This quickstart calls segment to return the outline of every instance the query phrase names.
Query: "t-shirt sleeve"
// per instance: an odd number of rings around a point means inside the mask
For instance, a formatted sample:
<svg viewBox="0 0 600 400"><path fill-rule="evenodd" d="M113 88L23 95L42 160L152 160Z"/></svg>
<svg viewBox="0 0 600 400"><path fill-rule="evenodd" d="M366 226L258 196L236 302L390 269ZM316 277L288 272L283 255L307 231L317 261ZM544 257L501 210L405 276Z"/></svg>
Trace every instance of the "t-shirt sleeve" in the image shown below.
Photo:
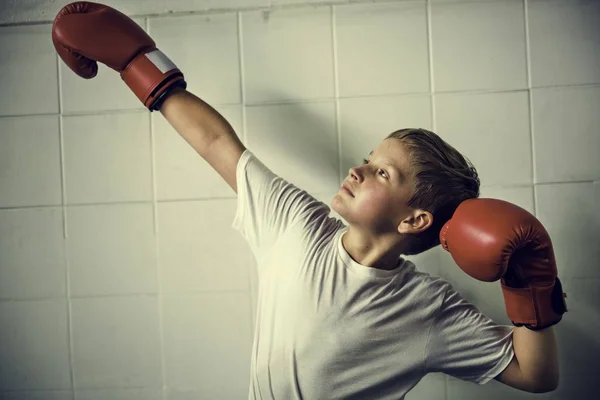
<svg viewBox="0 0 600 400"><path fill-rule="evenodd" d="M241 233L248 243L256 258L260 260L286 232L293 225L299 222L306 221L319 217L328 216L330 211L328 206L274 173L261 162L250 150L246 149L241 156L236 169L237 191L237 210L231 226Z"/></svg>
<svg viewBox="0 0 600 400"><path fill-rule="evenodd" d="M485 384L503 371L511 361L514 355L513 342L513 326L498 325L490 318L483 314L472 304L467 301L447 283L443 286L446 290L439 309L431 328L426 349L426 372L442 372L460 379L479 384Z"/></svg>

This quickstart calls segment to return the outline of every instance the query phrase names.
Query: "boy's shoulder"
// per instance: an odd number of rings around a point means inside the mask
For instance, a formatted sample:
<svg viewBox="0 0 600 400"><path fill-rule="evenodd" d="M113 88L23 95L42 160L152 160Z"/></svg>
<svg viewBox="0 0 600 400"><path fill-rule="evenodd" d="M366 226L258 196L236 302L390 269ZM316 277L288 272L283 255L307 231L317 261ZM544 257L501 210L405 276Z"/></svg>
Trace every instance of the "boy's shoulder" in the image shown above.
<svg viewBox="0 0 600 400"><path fill-rule="evenodd" d="M451 283L444 278L438 275L435 275L427 271L425 271L417 267L414 261L409 260L405 260L405 265L410 266L410 270L413 279L418 280L431 287L439 288L441 290L447 290L452 288Z"/></svg>
<svg viewBox="0 0 600 400"><path fill-rule="evenodd" d="M426 292L427 295L435 298L436 296L445 297L447 293L455 291L452 285L448 280L440 276L433 275L429 272L423 271L417 268L415 264L410 260L406 260L406 265L409 266L410 279L414 284L418 286L417 289Z"/></svg>

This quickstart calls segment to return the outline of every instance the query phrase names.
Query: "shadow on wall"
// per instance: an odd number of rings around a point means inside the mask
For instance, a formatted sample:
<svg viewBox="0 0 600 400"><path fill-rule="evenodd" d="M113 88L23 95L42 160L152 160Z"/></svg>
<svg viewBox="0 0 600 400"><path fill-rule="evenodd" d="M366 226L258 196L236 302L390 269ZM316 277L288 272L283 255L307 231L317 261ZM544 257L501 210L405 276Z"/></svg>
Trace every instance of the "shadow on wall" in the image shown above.
<svg viewBox="0 0 600 400"><path fill-rule="evenodd" d="M600 301L595 301L596 304L572 300L567 297L567 304L568 312L564 314L563 319L555 328L561 363L561 377L573 375L577 376L582 375L592 376L597 375L600 368ZM595 399L600 391L600 379L592 379L582 382L587 388L578 388L577 392L593 394ZM563 289L568 295L568 287ZM560 380L568 382L568 378Z"/></svg>
<svg viewBox="0 0 600 400"><path fill-rule="evenodd" d="M336 105L334 99L302 102L292 102L290 93L269 89L267 95L260 95L278 103L274 104L253 104L247 108L247 130L244 144L252 151L274 172L314 196L320 193L336 193L342 181L348 177L349 167L360 165L363 158L388 135L395 130L411 126L386 121L386 115L382 115L382 121L372 128L364 126L375 116L347 115L351 109L344 110L342 104L340 110L343 120L339 122L342 127L342 154L338 154L338 135L336 125ZM270 163L273 159L282 160L291 168L301 169L303 173L290 177L274 163ZM428 126L430 121L423 121L421 125ZM342 170L340 175L340 157L342 157ZM372 114L372 109L365 110Z"/></svg>
<svg viewBox="0 0 600 400"><path fill-rule="evenodd" d="M250 106L247 113L248 127L244 144L275 173L314 196L311 189L305 183L319 181L328 183L338 179L337 133L335 123L335 102L332 100L308 103L297 103L257 104ZM270 161L274 159L285 160L288 165L300 168L305 172L294 177L284 176L285 171L279 170ZM288 101L288 94L271 90L269 97L281 101ZM262 110L254 110L258 106ZM272 134L264 134L264 130Z"/></svg>

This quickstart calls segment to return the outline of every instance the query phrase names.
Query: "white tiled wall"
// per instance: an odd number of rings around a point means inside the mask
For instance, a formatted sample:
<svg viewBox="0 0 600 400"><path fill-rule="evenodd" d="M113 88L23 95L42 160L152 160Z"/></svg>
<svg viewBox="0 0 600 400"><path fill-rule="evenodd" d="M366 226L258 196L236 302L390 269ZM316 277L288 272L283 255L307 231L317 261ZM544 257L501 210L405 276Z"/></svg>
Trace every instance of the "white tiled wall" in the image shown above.
<svg viewBox="0 0 600 400"><path fill-rule="evenodd" d="M596 372L600 365L600 271L597 267L600 256L600 155L600 2L592 0L502 0L324 1L316 0L106 1L102 1L132 16L185 73L190 90L216 108L229 121L247 147L275 172L329 204L348 171L389 133L404 126L432 129L474 162L482 178L482 196L506 199L536 214L551 234L570 310L556 328L561 364L561 386L553 393L532 396L494 381L481 387L439 374L428 375L406 398L413 399L593 399L598 391ZM251 344L256 310L255 260L241 236L230 227L236 208L235 194L158 113L149 114L116 74L101 64L96 79L81 80L57 57L50 38L52 18L67 0L3 1L0 11L0 139L0 399L138 400L241 399L247 396ZM463 295L498 322L508 324L499 284L473 281L454 265L450 256L438 247L414 258L420 269L448 278Z"/></svg>

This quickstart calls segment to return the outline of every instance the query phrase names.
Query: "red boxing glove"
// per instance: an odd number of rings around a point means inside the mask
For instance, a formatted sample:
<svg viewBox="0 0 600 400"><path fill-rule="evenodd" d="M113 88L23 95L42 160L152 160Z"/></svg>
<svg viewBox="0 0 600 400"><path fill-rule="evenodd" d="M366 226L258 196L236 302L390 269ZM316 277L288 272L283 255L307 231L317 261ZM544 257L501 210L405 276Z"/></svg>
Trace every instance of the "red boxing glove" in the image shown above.
<svg viewBox="0 0 600 400"><path fill-rule="evenodd" d="M176 87L186 88L186 83L182 73L169 58L156 48L155 43L138 24L122 13L105 5L89 2L76 2L67 5L60 10L54 21L52 28L52 38L56 50L65 63L78 75L87 79L96 77L98 67L96 61L100 61L120 73L122 78L142 103L152 111L158 109L167 92Z"/></svg>
<svg viewBox="0 0 600 400"><path fill-rule="evenodd" d="M558 277L555 257L550 237L540 221L524 209L505 201L494 199L470 199L461 203L451 218L443 227L440 233L440 241L444 249L450 252L457 265L465 272L478 280L491 282L501 278L502 291L508 316L515 326L525 326L530 329L537 330L551 326L559 322L567 310L561 283Z"/></svg>

